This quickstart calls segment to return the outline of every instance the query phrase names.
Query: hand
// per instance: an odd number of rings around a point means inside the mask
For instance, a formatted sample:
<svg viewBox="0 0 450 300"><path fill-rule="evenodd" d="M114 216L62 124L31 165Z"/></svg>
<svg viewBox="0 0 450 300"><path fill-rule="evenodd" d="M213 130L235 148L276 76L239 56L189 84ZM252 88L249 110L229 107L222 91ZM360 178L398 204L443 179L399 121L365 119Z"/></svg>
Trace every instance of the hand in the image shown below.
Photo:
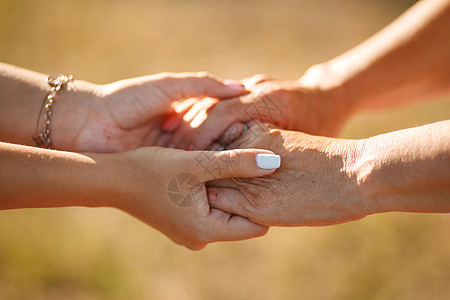
<svg viewBox="0 0 450 300"><path fill-rule="evenodd" d="M274 129L270 130L261 124L257 124L230 146L234 148L261 148L270 150L281 156L281 167L272 175L261 178L251 178L218 180L208 183L208 196L211 207L246 217L251 221L268 226L318 226L336 224L359 219L373 212L374 208L361 201L356 187L357 183L351 167L358 156L362 141L335 139L308 135L304 133Z"/></svg>
<svg viewBox="0 0 450 300"><path fill-rule="evenodd" d="M136 217L160 231L177 243L192 249L201 249L209 242L246 239L263 235L267 232L268 228L251 222L245 218L227 213L210 207L207 198L205 182L210 180L222 178L263 176L270 174L275 170L260 169L256 163L256 154L261 153L272 153L264 150L238 150L218 152L196 151L192 152L156 147L149 147L111 155L115 157L111 161L116 165L114 173L121 174L119 183L115 184L118 191L113 193L116 200L112 205ZM117 156L123 157L118 161Z"/></svg>
<svg viewBox="0 0 450 300"><path fill-rule="evenodd" d="M134 149L143 146L164 146L172 135L162 130L161 125L167 117L176 113L182 113L191 108L195 101L184 103L181 111L175 111L176 101L182 101L191 97L201 98L207 96L221 98L227 98L241 95L245 88L235 83L226 84L206 73L163 73L154 75L123 80L104 85L97 85L77 80L70 84L67 91L60 95L62 101L57 101L53 124L54 148L82 152L117 152Z"/></svg>
<svg viewBox="0 0 450 300"><path fill-rule="evenodd" d="M253 119L272 124L284 129L300 131L312 134L330 136L336 136L351 112L350 107L342 104L343 92L341 88L325 88L326 85L312 84L310 72L307 72L303 78L298 81L286 81L273 79L263 75L256 75L248 79L243 80L245 87L252 93L237 98L221 101L207 109L208 118L203 122L204 117L200 115L200 121L194 118L193 124L201 124L194 132L191 142L194 149L207 149L213 141L217 140L220 136L224 136L224 132L231 130L236 123L244 123ZM177 144L178 148L185 148L187 144Z"/></svg>

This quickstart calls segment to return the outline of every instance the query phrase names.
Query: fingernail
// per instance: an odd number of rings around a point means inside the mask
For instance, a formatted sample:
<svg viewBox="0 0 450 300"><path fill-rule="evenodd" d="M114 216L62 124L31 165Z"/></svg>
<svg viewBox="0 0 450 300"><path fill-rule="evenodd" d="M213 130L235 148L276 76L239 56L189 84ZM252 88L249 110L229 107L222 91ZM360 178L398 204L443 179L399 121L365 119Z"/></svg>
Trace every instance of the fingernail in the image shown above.
<svg viewBox="0 0 450 300"><path fill-rule="evenodd" d="M187 151L192 151L193 149L193 145L188 145L186 148Z"/></svg>
<svg viewBox="0 0 450 300"><path fill-rule="evenodd" d="M232 89L239 91L244 91L245 89L244 85L240 82L235 80L225 80L224 83L226 86Z"/></svg>
<svg viewBox="0 0 450 300"><path fill-rule="evenodd" d="M167 131L171 131L175 129L176 122L177 118L176 116L172 116L168 118L167 118L163 124L162 127L163 130Z"/></svg>
<svg viewBox="0 0 450 300"><path fill-rule="evenodd" d="M276 169L280 167L281 163L281 159L279 155L271 154L257 154L256 159L257 164L259 168L264 169Z"/></svg>

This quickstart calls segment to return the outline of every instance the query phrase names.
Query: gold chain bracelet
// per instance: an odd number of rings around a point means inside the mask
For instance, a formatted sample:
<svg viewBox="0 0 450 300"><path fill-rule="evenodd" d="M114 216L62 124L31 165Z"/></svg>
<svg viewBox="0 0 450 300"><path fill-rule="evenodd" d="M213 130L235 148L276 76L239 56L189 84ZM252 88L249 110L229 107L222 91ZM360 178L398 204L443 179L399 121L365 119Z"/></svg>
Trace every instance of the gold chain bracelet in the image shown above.
<svg viewBox="0 0 450 300"><path fill-rule="evenodd" d="M55 74L49 76L46 81L51 86L51 90L44 101L44 105L43 108L45 108L44 119L44 127L40 133L37 129L37 133L31 137L32 140L37 147L51 149L52 143L50 129L51 131L51 121L53 109L53 105L57 94L63 86L73 79L72 75L67 76L59 74ZM39 127L40 115L39 116L37 128Z"/></svg>

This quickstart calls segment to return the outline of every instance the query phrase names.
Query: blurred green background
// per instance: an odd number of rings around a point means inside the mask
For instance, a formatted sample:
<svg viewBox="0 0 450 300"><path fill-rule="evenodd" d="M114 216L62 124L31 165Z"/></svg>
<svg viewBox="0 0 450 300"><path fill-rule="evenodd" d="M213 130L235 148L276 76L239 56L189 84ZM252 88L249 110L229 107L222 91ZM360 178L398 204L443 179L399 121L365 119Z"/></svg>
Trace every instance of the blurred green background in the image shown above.
<svg viewBox="0 0 450 300"><path fill-rule="evenodd" d="M274 228L263 238L240 242L214 244L199 252L192 252L174 244L158 232L121 212L111 209L68 208L62 209L0 211L0 299L336 299L450 299L450 216L441 214L427 215L394 213L371 216L356 222L324 228ZM164 0L92 1L0 0L0 61L47 73L61 72L73 74L77 77L99 83L164 71L209 71L225 78L240 78L257 73L264 73L283 78L297 78L312 64L329 59L362 41L389 23L415 2L407 0L340 0L266 0L200 1ZM449 118L450 102L448 98L382 112L361 113L352 118L342 133L342 137L357 138Z"/></svg>

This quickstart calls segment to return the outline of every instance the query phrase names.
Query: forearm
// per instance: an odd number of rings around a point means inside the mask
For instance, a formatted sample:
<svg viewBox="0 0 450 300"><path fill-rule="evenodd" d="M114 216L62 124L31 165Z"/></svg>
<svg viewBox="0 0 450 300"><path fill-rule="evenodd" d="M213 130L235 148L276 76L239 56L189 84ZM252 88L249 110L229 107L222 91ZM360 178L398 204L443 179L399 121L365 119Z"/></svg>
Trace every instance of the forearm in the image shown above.
<svg viewBox="0 0 450 300"><path fill-rule="evenodd" d="M46 83L47 75L39 73L2 63L0 63L0 89L1 93L0 102L0 141L35 146L30 137L35 135L37 130L41 131L44 125L44 101L52 88ZM96 93L96 85L84 81L76 80L58 92L54 103L51 124L51 134L54 148L63 149L70 149L74 138L87 119Z"/></svg>
<svg viewBox="0 0 450 300"><path fill-rule="evenodd" d="M385 134L364 140L364 147L360 157L353 166L353 170L358 186L358 194L369 207L371 212L405 211L406 212L450 212L450 120Z"/></svg>
<svg viewBox="0 0 450 300"><path fill-rule="evenodd" d="M0 140L3 141L31 145L31 141L30 137L35 133L40 111L44 100L49 90L49 86L45 83L46 75L23 69L6 64L0 63L0 86L1 96L0 100L1 104L0 117Z"/></svg>
<svg viewBox="0 0 450 300"><path fill-rule="evenodd" d="M310 85L319 85L323 90L339 91L338 100L349 110L355 111L361 109L389 107L400 103L427 99L450 92L450 26L450 0L431 0L419 2L391 24L363 43L343 54L327 62L311 68L300 81Z"/></svg>
<svg viewBox="0 0 450 300"><path fill-rule="evenodd" d="M80 154L42 149L5 143L0 143L0 190L2 196L0 200L0 209L52 207L77 206L87 206L91 207L104 206L111 206L113 199L119 198L117 193L118 177L114 162L121 159L111 160L109 154Z"/></svg>

